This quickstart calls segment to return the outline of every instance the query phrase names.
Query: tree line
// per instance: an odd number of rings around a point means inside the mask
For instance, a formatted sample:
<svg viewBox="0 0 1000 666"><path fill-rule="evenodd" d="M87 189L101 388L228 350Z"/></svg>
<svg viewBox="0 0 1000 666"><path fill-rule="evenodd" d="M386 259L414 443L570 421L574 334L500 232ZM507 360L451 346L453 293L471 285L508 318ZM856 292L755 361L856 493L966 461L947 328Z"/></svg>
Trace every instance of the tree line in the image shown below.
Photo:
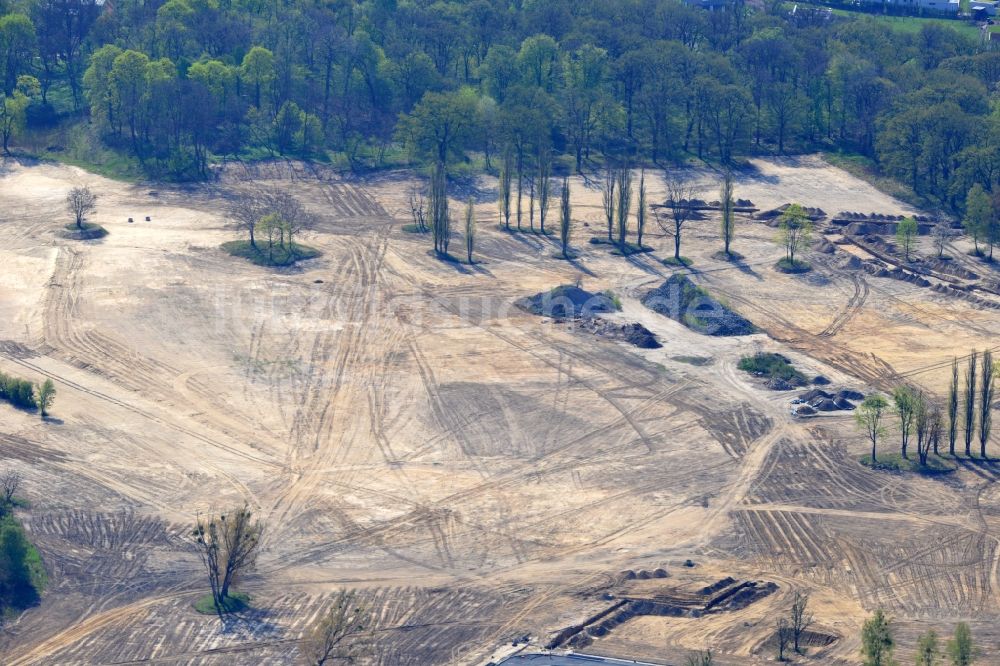
<svg viewBox="0 0 1000 666"><path fill-rule="evenodd" d="M873 17L820 16L803 8L793 14L781 3L727 2L723 11L707 12L675 0L511 2L507 0L375 1L255 3L244 0L117 0L111 10L90 0L36 0L6 4L0 21L3 109L37 127L85 113L104 143L133 156L149 169L181 177L205 177L213 157L276 155L323 156L332 152L357 168L408 158L437 162L476 156L491 170L508 156L519 173L542 173L561 157L579 172L595 161L627 159L647 163L693 156L727 163L749 154L839 148L859 153L921 194L950 207L964 208L965 194L975 182L990 192L1000 170L1000 121L991 112L990 97L1000 76L1000 56L941 24L927 23L915 32L899 31ZM24 75L38 83L19 87Z"/></svg>
<svg viewBox="0 0 1000 666"><path fill-rule="evenodd" d="M953 358L947 395L943 405L933 397L912 386L904 384L895 387L889 398L876 394L868 395L855 411L855 420L871 443L871 463L877 465L877 444L889 431L886 421L890 414L896 415L896 426L900 439L900 454L903 459L909 459L910 444L915 444L920 465L927 466L931 452L936 456L944 455L943 444L947 444L947 456L956 457L958 444L964 444L964 456L972 458L974 444L978 444L980 459L988 460L987 446L991 438L996 395L996 385L1000 370L1000 363L994 361L992 348L980 352L973 350L965 357L964 372L960 370L960 359Z"/></svg>
<svg viewBox="0 0 1000 666"><path fill-rule="evenodd" d="M55 386L51 379L45 379L42 383L37 385L33 382L0 372L0 399L4 400L19 408L30 410L39 410L42 417L46 417L55 397L56 391Z"/></svg>

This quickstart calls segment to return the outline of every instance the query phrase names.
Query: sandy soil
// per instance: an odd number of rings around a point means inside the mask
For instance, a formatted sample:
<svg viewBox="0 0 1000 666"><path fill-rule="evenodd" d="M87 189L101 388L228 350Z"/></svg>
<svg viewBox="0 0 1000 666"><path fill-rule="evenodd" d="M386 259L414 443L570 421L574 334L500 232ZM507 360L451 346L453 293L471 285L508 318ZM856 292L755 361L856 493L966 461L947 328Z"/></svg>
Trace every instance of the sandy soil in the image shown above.
<svg viewBox="0 0 1000 666"><path fill-rule="evenodd" d="M646 309L637 299L673 270L659 262L673 245L653 224L645 239L658 251L625 260L586 240L601 231L599 190L573 178L576 262L554 260L554 239L498 231L489 178L478 182L479 264L442 263L429 254L430 238L403 232L409 173L348 180L291 163L231 171L209 187L124 186L68 167L6 164L0 178L0 370L57 384L59 395L49 422L0 404L0 458L26 475L24 520L43 551L53 582L43 602L0 636L0 649L9 664L180 663L292 664L302 632L339 588L357 589L378 617L372 664L477 664L515 637L530 635L535 645L607 606L624 569L678 568L691 557L706 585L723 576L777 582L779 592L740 611L693 618L637 618L594 641L593 652L676 661L689 649L711 647L726 664L765 661L774 620L798 588L812 592L818 624L838 639L812 662L857 664L859 626L868 612L882 606L894 617L903 662L920 631L970 620L984 659L997 660L1000 504L995 467L970 463L941 480L871 472L856 462L867 446L844 413L803 421L789 416L791 394L768 391L736 368L740 356L756 350L781 351L809 374L825 374L838 387L885 388L904 378L942 395L951 357L996 344L1000 311L914 285L839 267L847 252L808 255L816 270L801 277L777 273L774 229L741 217L735 248L746 257L740 265L718 261L717 220L690 222L683 251L695 261L691 277L760 326L762 333L739 339L706 338ZM242 502L250 503L268 523L268 539L256 574L244 582L258 610L224 626L189 609L204 587L186 529L198 512ZM229 257L217 247L235 236L224 220L225 200L259 180L292 190L320 219L307 241L324 255L293 269L269 270ZM908 212L908 208L816 158L755 162L736 190L765 209L792 201L833 211ZM578 279L590 290L612 289L624 304L616 318L641 322L661 339L662 349L639 350L518 311L514 299ZM82 182L101 194L94 220L111 231L103 240L79 242L60 237L65 193ZM713 199L717 176L701 171L691 173ZM663 200L662 183L650 173L651 201ZM709 365L690 365L683 356L711 358Z"/></svg>

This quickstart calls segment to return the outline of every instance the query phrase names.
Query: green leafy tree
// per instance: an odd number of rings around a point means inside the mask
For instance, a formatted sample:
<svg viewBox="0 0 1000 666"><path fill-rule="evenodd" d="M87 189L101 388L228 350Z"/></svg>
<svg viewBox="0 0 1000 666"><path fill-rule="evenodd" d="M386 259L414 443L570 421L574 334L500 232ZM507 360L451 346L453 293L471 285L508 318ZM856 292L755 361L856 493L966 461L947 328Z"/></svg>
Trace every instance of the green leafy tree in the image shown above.
<svg viewBox="0 0 1000 666"><path fill-rule="evenodd" d="M916 660L916 666L937 666L940 658L940 651L936 634L933 630L929 630L918 638Z"/></svg>
<svg viewBox="0 0 1000 666"><path fill-rule="evenodd" d="M904 459L908 457L908 447L909 439L913 429L918 403L918 394L913 388L904 385L896 387L893 391L893 408L899 420L899 429L901 437L901 454Z"/></svg>
<svg viewBox="0 0 1000 666"><path fill-rule="evenodd" d="M894 642L890 629L891 620L885 616L882 610L878 608L871 618L865 621L862 630L862 646L861 650L865 666L893 666L894 662L892 658L894 647Z"/></svg>
<svg viewBox="0 0 1000 666"><path fill-rule="evenodd" d="M974 662L975 656L975 652L970 628L966 622L961 622L956 625L954 634L947 644L947 650L952 666L969 666Z"/></svg>
<svg viewBox="0 0 1000 666"><path fill-rule="evenodd" d="M55 386L51 379L47 378L38 389L37 403L40 411L40 415L44 418L48 415L48 410L54 401L56 393Z"/></svg>
<svg viewBox="0 0 1000 666"><path fill-rule="evenodd" d="M876 456L878 439L885 433L884 419L885 413L889 407L888 401L883 397L877 394L870 394L858 406L854 414L855 421L865 433L872 445L872 453L871 458L873 465L878 461Z"/></svg>
<svg viewBox="0 0 1000 666"><path fill-rule="evenodd" d="M35 52L37 37L34 24L28 16L15 12L10 12L0 17L0 54L4 75L3 93L12 94L18 84L19 77L29 71Z"/></svg>
<svg viewBox="0 0 1000 666"><path fill-rule="evenodd" d="M3 148L4 154L10 154L9 146L12 139L23 131L25 126L27 109L32 100L39 92L39 82L34 77L23 75L18 79L17 88L10 94L0 93L0 132L2 132Z"/></svg>
<svg viewBox="0 0 1000 666"><path fill-rule="evenodd" d="M785 260L790 268L794 268L798 265L795 256L796 252L808 246L812 231L812 224L805 210L801 205L792 203L781 215L779 225L779 239L786 253Z"/></svg>
<svg viewBox="0 0 1000 666"><path fill-rule="evenodd" d="M979 245L984 239L989 228L993 212L990 198L981 185L977 183L970 188L967 195L965 205L965 214L963 222L966 232L974 241L976 255L981 253Z"/></svg>
<svg viewBox="0 0 1000 666"><path fill-rule="evenodd" d="M413 154L438 164L445 165L462 155L476 125L476 96L470 88L447 93L427 92L410 114L402 119L398 130L400 137L408 146Z"/></svg>
<svg viewBox="0 0 1000 666"><path fill-rule="evenodd" d="M910 260L912 251L916 241L918 232L918 225L914 218L910 217L906 217L898 223L896 231L896 238L898 246L902 249L906 261Z"/></svg>
<svg viewBox="0 0 1000 666"><path fill-rule="evenodd" d="M244 56L240 66L240 77L252 87L254 93L253 102L254 107L261 109L264 94L276 79L275 59L274 54L268 49L261 46L253 46Z"/></svg>

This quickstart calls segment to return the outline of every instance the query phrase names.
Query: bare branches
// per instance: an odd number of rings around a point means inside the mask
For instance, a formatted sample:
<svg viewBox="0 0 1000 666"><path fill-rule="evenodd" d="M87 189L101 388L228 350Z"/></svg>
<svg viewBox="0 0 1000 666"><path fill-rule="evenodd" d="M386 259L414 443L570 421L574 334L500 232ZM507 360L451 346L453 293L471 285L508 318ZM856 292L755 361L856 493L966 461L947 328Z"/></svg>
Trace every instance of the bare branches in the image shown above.
<svg viewBox="0 0 1000 666"><path fill-rule="evenodd" d="M796 652L800 652L801 645L800 645L803 634L813 622L813 614L807 610L808 605L809 595L796 590L790 614L790 625L793 642L793 647Z"/></svg>
<svg viewBox="0 0 1000 666"><path fill-rule="evenodd" d="M302 654L305 663L311 666L323 666L334 661L352 662L358 650L362 648L370 634L372 617L367 608L360 604L353 592L341 591L335 598L329 610L312 625L304 639Z"/></svg>
<svg viewBox="0 0 1000 666"><path fill-rule="evenodd" d="M252 509L246 504L227 513L197 518L192 536L207 572L216 608L221 617L231 586L243 575L254 567L264 531L263 522L254 518Z"/></svg>
<svg viewBox="0 0 1000 666"><path fill-rule="evenodd" d="M408 201L411 215L416 231L423 233L427 231L426 215L427 211L423 191L419 186L415 185L410 188ZM509 191L507 204L509 205Z"/></svg>
<svg viewBox="0 0 1000 666"><path fill-rule="evenodd" d="M681 261L681 237L684 224L693 216L693 209L690 204L696 193L695 188L689 185L676 174L666 173L665 178L665 184L667 196L665 206L669 211L669 220L663 220L657 212L656 217L657 223L665 235L672 235L674 239L674 259Z"/></svg>
<svg viewBox="0 0 1000 666"><path fill-rule="evenodd" d="M0 473L0 501L4 507L10 506L13 502L14 496L18 490L22 481L22 477L19 472L11 468L8 468Z"/></svg>
<svg viewBox="0 0 1000 666"><path fill-rule="evenodd" d="M96 207L97 196L87 186L82 186L73 188L68 195L66 201L67 208L74 217L75 222L78 228L82 229L86 216L94 211Z"/></svg>
<svg viewBox="0 0 1000 666"><path fill-rule="evenodd" d="M286 191L275 188L259 187L246 192L233 202L228 211L235 228L246 233L252 247L257 248L256 232L262 229L278 235L280 245L294 249L294 238L302 232L313 228L315 221L312 215L308 213L296 197ZM262 221L270 217L269 224L262 225Z"/></svg>

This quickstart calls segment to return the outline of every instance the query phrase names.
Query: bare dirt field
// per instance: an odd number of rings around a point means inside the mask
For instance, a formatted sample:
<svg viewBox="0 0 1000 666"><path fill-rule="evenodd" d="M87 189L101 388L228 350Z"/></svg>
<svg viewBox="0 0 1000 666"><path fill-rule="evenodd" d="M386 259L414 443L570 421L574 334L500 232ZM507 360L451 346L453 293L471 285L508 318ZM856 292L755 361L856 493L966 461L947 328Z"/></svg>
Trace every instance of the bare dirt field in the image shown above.
<svg viewBox="0 0 1000 666"><path fill-rule="evenodd" d="M471 191L478 197L478 264L439 262L427 236L402 232L413 174L399 172L354 179L291 163L229 168L211 185L184 188L116 183L66 166L5 164L0 179L0 370L35 380L52 377L59 391L51 421L0 404L0 463L23 471L29 507L21 516L43 554L51 582L42 602L0 633L4 664L294 664L303 631L341 588L355 589L377 618L370 664L481 664L525 634L537 648L628 595L685 600L707 611L679 617L640 613L588 641L586 652L678 664L689 649L711 648L723 664L751 664L773 659L772 630L797 589L812 593L816 638L801 663L858 664L860 623L877 607L892 615L901 662L910 661L917 634L931 627L947 635L957 620L969 620L984 663L1000 663L1000 495L997 466L968 462L941 478L873 471L857 463L868 447L846 411L801 420L790 414L794 392L772 391L736 368L741 356L756 351L781 351L809 376L823 374L838 388L882 391L905 379L943 396L951 357L998 344L1000 310L961 296L850 266L851 255L870 260L869 251L830 233L835 253L806 253L815 270L802 276L778 273L775 228L741 215L734 247L745 259L720 262L717 218L689 222L683 245L691 279L753 322L761 332L741 338L706 337L644 307L638 299L676 270L658 261L672 253L672 241L652 223L645 239L657 251L624 259L587 240L602 233L601 196L593 180L572 179L577 260L558 261L554 238L498 230L494 180L456 186L455 212ZM268 525L257 572L241 586L253 596L254 610L223 624L190 608L206 587L188 532L196 513L248 502ZM306 241L323 256L284 270L257 267L218 249L237 236L225 219L226 202L252 183L271 183L295 194L319 219ZM811 157L756 162L738 178L736 194L765 209L793 201L827 211L914 212L844 172ZM637 349L515 308L514 300L578 280L588 291L612 290L623 306L611 319L642 323L660 339L660 349ZM68 189L87 183L101 197L92 220L110 230L104 239L80 242L61 237ZM778 586L745 606L726 606L694 591L728 577ZM1000 273L965 254L964 240L950 252L986 285ZM718 173L690 171L707 199L717 198ZM623 572L661 569L668 575L632 583ZM660 174L647 174L653 203L664 199ZM924 237L918 253L934 254Z"/></svg>

